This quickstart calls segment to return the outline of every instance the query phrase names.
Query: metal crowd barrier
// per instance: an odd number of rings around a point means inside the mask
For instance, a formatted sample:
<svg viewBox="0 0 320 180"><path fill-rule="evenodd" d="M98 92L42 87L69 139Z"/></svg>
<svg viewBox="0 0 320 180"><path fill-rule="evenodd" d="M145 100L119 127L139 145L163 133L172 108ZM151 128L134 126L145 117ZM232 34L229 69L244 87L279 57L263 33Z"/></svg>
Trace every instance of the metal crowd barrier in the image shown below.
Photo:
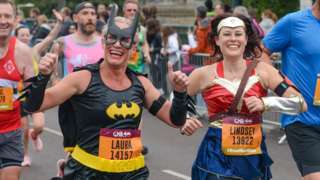
<svg viewBox="0 0 320 180"><path fill-rule="evenodd" d="M217 61L216 60L216 59L211 56L209 55L211 54L201 53L197 53L193 54L190 58L190 59L189 63L195 65L200 66L212 64Z"/></svg>
<svg viewBox="0 0 320 180"><path fill-rule="evenodd" d="M154 86L161 91L168 98L171 92L172 91L169 83L167 77L168 71L167 66L168 62L168 58L167 56L163 56L158 53L154 54L151 54L150 74L151 78L150 78ZM181 67L180 60L178 61L176 61L174 65L174 70L180 70Z"/></svg>

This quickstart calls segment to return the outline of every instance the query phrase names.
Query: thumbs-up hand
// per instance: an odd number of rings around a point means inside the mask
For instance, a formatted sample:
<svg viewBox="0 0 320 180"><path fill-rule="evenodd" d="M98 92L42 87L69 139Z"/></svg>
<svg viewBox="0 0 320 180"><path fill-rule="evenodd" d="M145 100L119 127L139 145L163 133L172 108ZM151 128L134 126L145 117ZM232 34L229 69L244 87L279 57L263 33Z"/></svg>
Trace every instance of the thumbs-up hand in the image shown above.
<svg viewBox="0 0 320 180"><path fill-rule="evenodd" d="M40 60L39 65L39 72L44 75L48 75L52 73L55 67L57 60L58 60L59 44L55 43L57 44L54 44L50 52L45 54Z"/></svg>
<svg viewBox="0 0 320 180"><path fill-rule="evenodd" d="M169 80L171 84L175 91L180 92L185 92L189 83L189 77L184 73L180 71L173 71L173 64L169 62L168 65L168 72Z"/></svg>

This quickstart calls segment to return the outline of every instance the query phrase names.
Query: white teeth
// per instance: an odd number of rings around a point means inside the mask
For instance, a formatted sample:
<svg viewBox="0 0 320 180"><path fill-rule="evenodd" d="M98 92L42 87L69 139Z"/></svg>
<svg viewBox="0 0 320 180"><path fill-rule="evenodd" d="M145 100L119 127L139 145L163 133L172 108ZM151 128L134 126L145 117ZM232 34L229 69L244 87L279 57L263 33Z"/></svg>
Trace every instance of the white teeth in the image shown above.
<svg viewBox="0 0 320 180"><path fill-rule="evenodd" d="M111 48L110 47L109 52L110 55L115 57L116 58L121 57L119 56L123 56L124 52L122 49L118 48Z"/></svg>
<svg viewBox="0 0 320 180"><path fill-rule="evenodd" d="M232 48L239 48L239 46L237 45L230 45L227 47Z"/></svg>
<svg viewBox="0 0 320 180"><path fill-rule="evenodd" d="M110 53L111 55L122 56L123 53L118 51L112 51L111 49Z"/></svg>

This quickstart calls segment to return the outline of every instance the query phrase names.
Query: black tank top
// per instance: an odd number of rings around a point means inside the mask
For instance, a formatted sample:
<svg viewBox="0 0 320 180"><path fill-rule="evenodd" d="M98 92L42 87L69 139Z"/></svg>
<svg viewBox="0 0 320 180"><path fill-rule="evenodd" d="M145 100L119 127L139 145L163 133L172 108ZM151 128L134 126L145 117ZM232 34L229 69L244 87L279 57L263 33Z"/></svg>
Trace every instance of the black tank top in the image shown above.
<svg viewBox="0 0 320 180"><path fill-rule="evenodd" d="M101 128L126 129L137 129L139 126L143 109L145 92L143 86L135 73L127 68L126 74L131 81L131 86L124 90L119 91L113 90L105 85L100 76L99 63L98 63L85 68L91 72L92 78L85 92L80 95L76 95L71 98L71 101L75 114L78 131L77 144L83 149L89 153L96 155L98 155L99 139L99 133Z"/></svg>

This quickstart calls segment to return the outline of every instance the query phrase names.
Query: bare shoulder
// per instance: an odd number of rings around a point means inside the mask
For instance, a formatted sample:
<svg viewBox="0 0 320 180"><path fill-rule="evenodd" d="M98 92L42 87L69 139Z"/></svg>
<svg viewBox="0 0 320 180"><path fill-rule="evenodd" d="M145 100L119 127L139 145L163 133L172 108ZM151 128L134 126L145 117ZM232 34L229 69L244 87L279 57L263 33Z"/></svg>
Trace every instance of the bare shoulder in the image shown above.
<svg viewBox="0 0 320 180"><path fill-rule="evenodd" d="M142 75L138 75L137 77L145 88L151 85L152 85L151 81L146 77Z"/></svg>
<svg viewBox="0 0 320 180"><path fill-rule="evenodd" d="M260 62L257 65L256 70L259 75L259 76L263 77L267 77L271 75L269 74L277 71L277 69L276 69L271 65L268 63L262 61L258 61Z"/></svg>
<svg viewBox="0 0 320 180"><path fill-rule="evenodd" d="M17 40L16 42L15 51L15 61L16 61L19 68L19 69L24 67L22 66L28 65L32 66L32 63L29 62L32 62L32 49L28 46L20 41Z"/></svg>
<svg viewBox="0 0 320 180"><path fill-rule="evenodd" d="M212 81L216 75L216 64L211 64L213 65L209 65L198 68L193 71L189 77L190 78L190 82L188 86L188 94L190 95L194 95L200 92L210 86L212 86L211 85L213 81Z"/></svg>
<svg viewBox="0 0 320 180"><path fill-rule="evenodd" d="M262 83L264 87L269 88L270 86L270 82L275 79L281 78L281 76L279 74L278 70L268 63L260 61L257 65L256 70L256 71L259 76Z"/></svg>
<svg viewBox="0 0 320 180"><path fill-rule="evenodd" d="M216 64L217 63L205 66L198 68L197 68L190 74L190 78L195 78L199 80L207 79L207 78L216 76Z"/></svg>
<svg viewBox="0 0 320 180"><path fill-rule="evenodd" d="M31 48L25 44L18 40L16 41L15 52L16 57L17 55L20 56L21 54L24 55L28 54L32 55Z"/></svg>

